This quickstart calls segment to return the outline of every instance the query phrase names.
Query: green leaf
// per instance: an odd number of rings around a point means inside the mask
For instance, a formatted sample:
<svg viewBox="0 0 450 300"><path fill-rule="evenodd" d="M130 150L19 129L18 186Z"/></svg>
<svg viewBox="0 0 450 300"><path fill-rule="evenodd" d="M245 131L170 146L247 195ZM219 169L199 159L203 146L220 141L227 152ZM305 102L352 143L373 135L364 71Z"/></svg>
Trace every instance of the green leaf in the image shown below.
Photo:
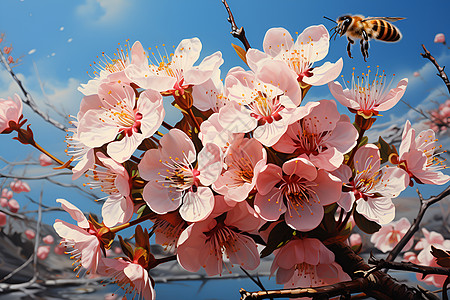
<svg viewBox="0 0 450 300"><path fill-rule="evenodd" d="M118 236L121 247L123 252L126 256L132 260L133 260L133 253L134 251L132 247L129 243L124 241L122 237L120 235Z"/></svg>
<svg viewBox="0 0 450 300"><path fill-rule="evenodd" d="M372 234L378 231L381 227L379 224L373 221L368 220L367 218L360 214L355 210L353 216L354 216L354 220L357 226L364 232L368 234Z"/></svg>
<svg viewBox="0 0 450 300"><path fill-rule="evenodd" d="M292 237L294 232L295 231L291 228L283 221L283 222L278 223L272 230L269 235L267 243L267 246L261 251L260 256L261 258L265 257L269 255L275 250L286 244Z"/></svg>
<svg viewBox="0 0 450 300"><path fill-rule="evenodd" d="M367 144L368 142L368 138L369 137L365 136L361 139L361 141L358 146L358 148L359 148Z"/></svg>
<svg viewBox="0 0 450 300"><path fill-rule="evenodd" d="M397 152L394 146L392 146L388 143L380 136L378 141L377 145L379 148L381 160L381 164L388 162L391 154L397 154Z"/></svg>

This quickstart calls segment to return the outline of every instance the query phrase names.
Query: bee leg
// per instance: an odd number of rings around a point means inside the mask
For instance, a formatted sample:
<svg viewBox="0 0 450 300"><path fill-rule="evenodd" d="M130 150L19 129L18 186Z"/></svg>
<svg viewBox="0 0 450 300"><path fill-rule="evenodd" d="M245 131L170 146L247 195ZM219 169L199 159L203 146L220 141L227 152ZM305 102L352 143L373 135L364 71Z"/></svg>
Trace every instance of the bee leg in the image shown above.
<svg viewBox="0 0 450 300"><path fill-rule="evenodd" d="M362 38L360 42L361 46L361 50L364 60L365 62L367 57L368 58L369 57L368 50L369 46L368 37L367 33L363 30L362 33Z"/></svg>
<svg viewBox="0 0 450 300"><path fill-rule="evenodd" d="M348 42L347 49L348 55L350 58L354 58L351 56L351 45L354 44L354 41L348 37L347 36Z"/></svg>

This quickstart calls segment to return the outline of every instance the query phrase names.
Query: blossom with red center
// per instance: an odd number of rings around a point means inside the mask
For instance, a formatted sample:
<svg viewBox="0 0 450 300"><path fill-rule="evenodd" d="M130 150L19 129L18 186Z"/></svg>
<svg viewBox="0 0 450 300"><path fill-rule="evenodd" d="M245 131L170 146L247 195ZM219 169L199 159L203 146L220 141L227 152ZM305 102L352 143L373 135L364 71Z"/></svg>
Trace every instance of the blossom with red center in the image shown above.
<svg viewBox="0 0 450 300"><path fill-rule="evenodd" d="M11 131L9 124L10 120L16 123L19 123L22 115L22 101L19 95L14 94L13 98L9 97L7 100L3 99L0 99L0 133L10 133Z"/></svg>
<svg viewBox="0 0 450 300"><path fill-rule="evenodd" d="M194 67L194 64L199 58L202 45L198 38L183 39L175 50L174 54L168 55L161 55L158 49L159 58L157 58L153 52L151 53L155 62L148 63L148 59L131 64L125 71L127 77L140 87L146 89L152 89L165 94L177 94L182 95L186 89L203 83L212 77L213 73L217 71L220 66L223 62L222 55L219 51L209 56L204 58L200 65Z"/></svg>
<svg viewBox="0 0 450 300"><path fill-rule="evenodd" d="M253 209L244 201L236 204L234 208L218 216L215 214L203 221L192 224L183 231L178 242L177 259L181 266L185 269L192 272L197 272L202 266L209 276L217 275L222 273L224 265L224 257L228 258L232 264L236 264L247 270L253 270L259 265L260 261L258 250L254 240L244 233L256 233L261 223L259 218L254 213Z"/></svg>
<svg viewBox="0 0 450 300"><path fill-rule="evenodd" d="M409 220L405 218L402 218L396 222L392 222L381 227L381 229L372 235L370 241L374 244L376 248L385 253L393 249L403 237L411 226ZM411 238L402 250L403 251L407 251L412 247L414 240Z"/></svg>
<svg viewBox="0 0 450 300"><path fill-rule="evenodd" d="M341 57L336 63L325 62L321 67L314 67L314 63L323 59L328 54L329 42L329 34L326 28L322 24L317 26L311 26L305 29L297 38L295 42L290 33L285 28L272 28L268 30L264 38L263 44L264 52L254 49L250 49L247 53L247 61L250 67L254 70L261 68L267 60L267 58L283 61L289 67L291 75L300 83L304 86L309 85L317 86L326 84L335 79L340 73L343 66L343 62Z"/></svg>
<svg viewBox="0 0 450 300"><path fill-rule="evenodd" d="M86 184L92 188L100 188L102 192L107 193L108 195L102 207L102 212L103 222L107 227L111 227L119 223L121 224L129 221L133 215L134 209L134 204L130 196L130 182L128 172L122 165L107 157L102 153L98 152L97 157L102 165L95 165L92 171L92 175L86 175L87 177L91 177L92 181Z"/></svg>
<svg viewBox="0 0 450 300"><path fill-rule="evenodd" d="M336 81L328 83L330 91L337 101L349 108L350 111L355 112L367 119L374 115L378 115L380 111L384 111L388 110L397 104L404 94L409 80L405 78L400 81L395 88L389 90L392 80L386 85L386 76L383 71L380 75L378 72L378 68L373 80L370 77L371 70L369 69L366 74L363 73L361 77L357 76L356 82L353 71L350 89L344 81L345 91L341 84Z"/></svg>
<svg viewBox="0 0 450 300"><path fill-rule="evenodd" d="M356 144L358 133L346 115L340 115L335 102L331 100L320 100L318 105L312 108L306 116L289 126L286 132L273 147L276 150L283 153L293 153L307 157L317 168L332 171L338 168L342 163L344 159L344 154L350 151ZM307 107L313 102L310 102L305 106Z"/></svg>
<svg viewBox="0 0 450 300"><path fill-rule="evenodd" d="M258 192L254 201L255 209L262 218L268 221L276 221L283 214L286 222L291 228L301 231L309 231L317 227L322 220L324 213L323 206L328 205L337 201L341 193L342 182L336 177L323 170L318 170L311 162L304 158L295 158L284 163L282 168L273 164L268 164L262 170L258 176L256 184Z"/></svg>
<svg viewBox="0 0 450 300"><path fill-rule="evenodd" d="M155 235L155 242L160 245L164 247L164 250L169 251L175 254L178 241L181 234L188 225L188 224L181 216L178 211L175 211L164 214L156 214L151 220L154 224L152 227L154 231Z"/></svg>
<svg viewBox="0 0 450 300"><path fill-rule="evenodd" d="M380 155L378 147L372 144L366 144L357 150L354 157L354 161L355 175L347 165L343 165L333 173L341 179L344 183L344 188L338 203L342 207L348 212L357 200L356 211L364 216L368 219L383 225L392 221L395 216L395 207L391 199L396 197L408 186L409 180L407 173L403 170L399 168L384 166L386 167L380 168Z"/></svg>
<svg viewBox="0 0 450 300"><path fill-rule="evenodd" d="M63 199L57 199L56 201L61 204L63 209L70 214L73 219L77 222L77 226L58 219L55 222L53 226L58 235L62 238L61 243L62 246L73 248L73 250L66 253L71 255L71 259L75 260L74 265L76 265L74 271L78 270L78 275L82 267L85 268L89 273L96 274L97 268L101 257L101 253L112 241L110 234L112 234L107 227L100 227L87 220L83 213L76 207L69 202Z"/></svg>
<svg viewBox="0 0 450 300"><path fill-rule="evenodd" d="M391 159L391 161L407 172L411 180L414 179L419 183L434 184L441 185L446 183L450 180L450 176L444 174L440 171L447 168L439 156L443 151L438 151L442 146L436 146L437 139L435 137L435 132L430 129L421 132L416 136L415 130L411 126L410 122L407 119L402 136L402 141L399 150L399 156Z"/></svg>
<svg viewBox="0 0 450 300"><path fill-rule="evenodd" d="M130 158L134 152L144 139L154 134L164 120L165 113L162 102L162 97L158 92L151 90L146 90L139 94L139 98L137 100L135 91L131 86L114 83L107 83L100 85L98 96L84 97L80 108L89 107L80 120L77 128L79 141L87 146L92 148L101 146L107 143L107 152L109 156L118 162L123 162Z"/></svg>
<svg viewBox="0 0 450 300"><path fill-rule="evenodd" d="M322 286L350 280L350 278L335 261L334 253L325 247L319 239L311 238L294 238L281 248L275 251L275 257L272 263L271 270L271 276L277 271L276 276L276 280L277 284L284 284L284 288L302 287L301 288Z"/></svg>
<svg viewBox="0 0 450 300"><path fill-rule="evenodd" d="M220 109L218 119L222 127L233 133L242 133L253 132L253 137L267 147L275 144L286 131L288 126L304 116L307 112L306 107L296 107L300 103L301 95L297 82L293 78L286 75L286 67L282 62L273 60L264 65L256 74L250 71L244 71L241 67L236 67L230 70L225 80L226 96L230 101L227 105Z"/></svg>
<svg viewBox="0 0 450 300"><path fill-rule="evenodd" d="M209 143L215 144L221 148L224 153L225 153L232 143L236 140L241 139L244 135L244 133L234 133L228 130L221 125L219 121L219 114L214 112L208 119L203 121L200 126L200 131L198 136L202 142L203 146Z"/></svg>
<svg viewBox="0 0 450 300"><path fill-rule="evenodd" d="M92 66L94 70L92 78L87 84L81 84L81 86L77 89L86 96L97 94L101 84L111 82L116 82L124 84L130 84L131 80L125 75L125 69L132 64L139 64L147 62L146 54L140 42L136 41L130 50L128 44L125 45L125 50L121 48L117 48L117 53L114 53L114 58L110 58L104 52L98 62L94 62Z"/></svg>
<svg viewBox="0 0 450 300"><path fill-rule="evenodd" d="M241 202L245 200L256 185L256 180L262 168L266 165L267 157L266 151L263 147L257 140L253 139L241 138L243 139L236 139L234 143L229 147L224 160L226 167L226 171L224 171L213 185L213 189L217 192L225 196L225 200Z"/></svg>
<svg viewBox="0 0 450 300"><path fill-rule="evenodd" d="M144 155L138 167L140 175L143 179L148 181L143 190L143 196L151 210L159 214L164 214L180 207L180 214L185 221L196 222L205 219L212 211L214 204L214 197L212 191L209 187L218 177L222 169L222 151L216 144L208 143L197 155L193 142L184 132L178 129L172 129L160 139L160 149L149 149ZM193 167L196 160L198 167Z"/></svg>

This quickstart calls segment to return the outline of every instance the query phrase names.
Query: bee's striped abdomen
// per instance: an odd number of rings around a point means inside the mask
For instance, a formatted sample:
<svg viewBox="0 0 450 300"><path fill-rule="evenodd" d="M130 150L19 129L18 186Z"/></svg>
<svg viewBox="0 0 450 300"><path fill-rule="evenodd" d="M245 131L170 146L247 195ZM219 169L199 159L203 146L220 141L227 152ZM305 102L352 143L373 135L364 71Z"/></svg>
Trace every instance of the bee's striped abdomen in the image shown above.
<svg viewBox="0 0 450 300"><path fill-rule="evenodd" d="M377 19L375 20L371 20L372 30L378 34L374 34L374 37L379 40L381 40L387 42L395 42L401 39L402 36L398 28L386 21L381 19Z"/></svg>

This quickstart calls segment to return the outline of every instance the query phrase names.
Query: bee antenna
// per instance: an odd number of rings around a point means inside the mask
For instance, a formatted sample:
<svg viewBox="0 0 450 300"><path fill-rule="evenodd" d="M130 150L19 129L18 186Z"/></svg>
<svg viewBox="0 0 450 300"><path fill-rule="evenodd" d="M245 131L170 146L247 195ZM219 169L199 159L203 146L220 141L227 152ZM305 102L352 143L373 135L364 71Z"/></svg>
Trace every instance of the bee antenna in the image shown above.
<svg viewBox="0 0 450 300"><path fill-rule="evenodd" d="M334 20L328 17L324 16L322 17L333 22L337 24L338 23Z"/></svg>

